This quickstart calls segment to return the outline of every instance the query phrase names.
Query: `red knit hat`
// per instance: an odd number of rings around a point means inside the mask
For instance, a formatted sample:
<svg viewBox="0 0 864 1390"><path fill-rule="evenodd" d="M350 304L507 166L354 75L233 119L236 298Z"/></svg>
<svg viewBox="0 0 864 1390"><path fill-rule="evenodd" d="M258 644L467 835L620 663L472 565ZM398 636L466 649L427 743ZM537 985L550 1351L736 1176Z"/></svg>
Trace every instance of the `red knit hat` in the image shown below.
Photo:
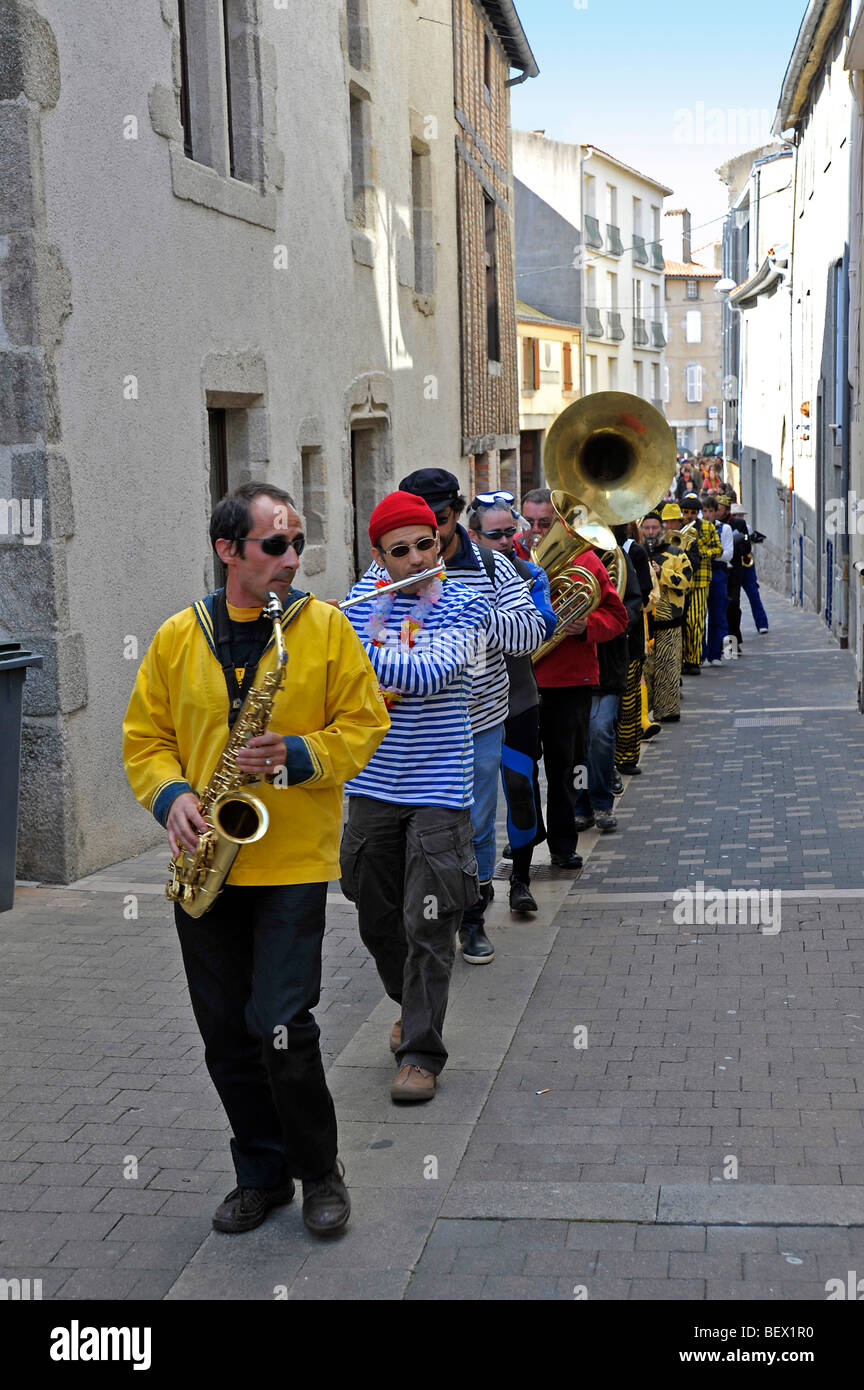
<svg viewBox="0 0 864 1390"><path fill-rule="evenodd" d="M423 499L411 493L400 491L395 491L383 499L375 508L371 515L369 523L369 534L372 545L376 547L381 537L389 531L404 525L425 525L437 530L437 522L435 514Z"/></svg>

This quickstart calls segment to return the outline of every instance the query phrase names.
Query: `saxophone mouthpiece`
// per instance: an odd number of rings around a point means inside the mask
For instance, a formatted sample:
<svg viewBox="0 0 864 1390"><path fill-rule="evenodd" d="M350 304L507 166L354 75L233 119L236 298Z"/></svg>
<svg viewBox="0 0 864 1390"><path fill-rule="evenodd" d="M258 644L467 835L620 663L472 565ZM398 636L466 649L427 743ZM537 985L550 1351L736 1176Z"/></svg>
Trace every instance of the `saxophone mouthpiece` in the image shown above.
<svg viewBox="0 0 864 1390"><path fill-rule="evenodd" d="M264 612L271 621L277 621L281 616L283 610L281 602L276 592L270 591L268 601L264 608Z"/></svg>

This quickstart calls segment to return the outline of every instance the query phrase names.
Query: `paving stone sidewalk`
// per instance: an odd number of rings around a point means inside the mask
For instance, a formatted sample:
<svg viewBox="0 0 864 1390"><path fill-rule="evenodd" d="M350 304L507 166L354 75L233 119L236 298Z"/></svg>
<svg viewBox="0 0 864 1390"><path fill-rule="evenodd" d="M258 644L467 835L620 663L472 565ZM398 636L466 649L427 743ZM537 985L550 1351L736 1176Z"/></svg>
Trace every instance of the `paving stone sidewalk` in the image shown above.
<svg viewBox="0 0 864 1390"><path fill-rule="evenodd" d="M644 770L619 801L619 834L585 836L582 880L554 874L540 852L537 922L511 920L503 890L489 914L497 958L488 968L456 964L446 1033L451 1059L432 1105L399 1109L390 1104L387 1036L395 1013L357 936L355 911L331 885L320 1021L354 1207L350 1232L338 1243L318 1243L304 1232L297 1202L242 1239L211 1232L211 1211L232 1183L226 1125L205 1070L169 912L161 895L167 852L151 851L70 888L19 886L15 909L0 920L0 1278L41 1278L44 1298L184 1299L360 1298L825 1299L825 1282L861 1268L864 1257L864 978L864 857L861 853L864 743L851 658L831 645L820 622L768 594L770 635L745 634L748 656L686 682L682 721L645 747ZM770 935L756 922L676 923L672 893L699 884L780 892L780 930Z"/></svg>

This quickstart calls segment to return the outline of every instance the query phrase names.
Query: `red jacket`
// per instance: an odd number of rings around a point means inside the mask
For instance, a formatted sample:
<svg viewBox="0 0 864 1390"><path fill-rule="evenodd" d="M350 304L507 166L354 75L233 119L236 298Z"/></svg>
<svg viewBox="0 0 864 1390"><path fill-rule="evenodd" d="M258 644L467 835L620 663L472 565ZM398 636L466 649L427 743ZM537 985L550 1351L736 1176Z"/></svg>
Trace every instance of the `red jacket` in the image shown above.
<svg viewBox="0 0 864 1390"><path fill-rule="evenodd" d="M518 558L527 561L531 560L531 552L522 539L522 534L517 533L513 540L514 550Z"/></svg>
<svg viewBox="0 0 864 1390"><path fill-rule="evenodd" d="M589 550L576 557L575 563L590 570L599 580L601 591L601 604L588 616L586 632L581 636L569 636L563 639L551 653L535 665L535 672L538 686L542 689L575 686L596 686L599 681L597 644L611 639L626 631L629 620L627 611L610 579L604 564L594 552Z"/></svg>

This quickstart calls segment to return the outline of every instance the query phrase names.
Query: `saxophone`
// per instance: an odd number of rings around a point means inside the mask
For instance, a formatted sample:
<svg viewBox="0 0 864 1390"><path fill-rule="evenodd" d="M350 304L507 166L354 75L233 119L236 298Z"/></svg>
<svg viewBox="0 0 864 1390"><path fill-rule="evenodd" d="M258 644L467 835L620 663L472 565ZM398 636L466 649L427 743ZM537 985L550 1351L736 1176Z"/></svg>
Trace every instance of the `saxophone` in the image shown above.
<svg viewBox="0 0 864 1390"><path fill-rule="evenodd" d="M236 762L236 754L250 739L266 731L276 695L284 680L287 656L281 624L282 606L277 595L271 592L264 611L273 623L273 634L277 655L276 669L265 676L260 686L249 689L216 767L200 800L200 811L209 828L200 835L195 852L184 850L169 865L170 878L165 890L167 899L177 902L190 917L199 918L209 910L221 892L240 847L261 839L268 829L269 815L264 802L245 787L259 779L240 770Z"/></svg>

